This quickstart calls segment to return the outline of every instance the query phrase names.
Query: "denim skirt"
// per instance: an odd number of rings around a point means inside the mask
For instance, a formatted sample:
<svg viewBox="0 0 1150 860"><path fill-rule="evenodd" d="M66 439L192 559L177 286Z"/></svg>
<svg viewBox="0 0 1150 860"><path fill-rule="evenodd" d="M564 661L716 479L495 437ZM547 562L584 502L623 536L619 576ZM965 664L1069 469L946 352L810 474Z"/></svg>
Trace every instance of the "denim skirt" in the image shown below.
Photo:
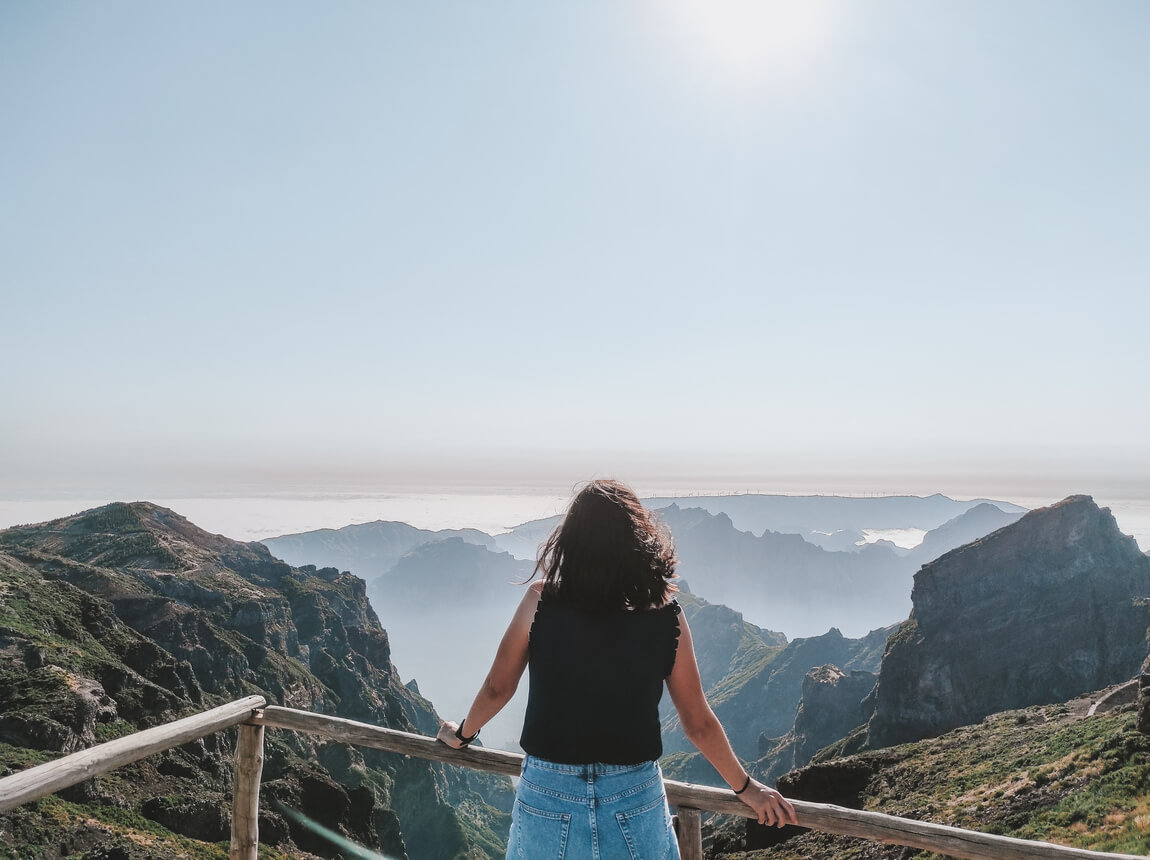
<svg viewBox="0 0 1150 860"><path fill-rule="evenodd" d="M554 763L528 755L525 759L514 806L507 852L507 860L678 860L680 856L658 763L653 761L634 765L589 764L575 765Z"/></svg>

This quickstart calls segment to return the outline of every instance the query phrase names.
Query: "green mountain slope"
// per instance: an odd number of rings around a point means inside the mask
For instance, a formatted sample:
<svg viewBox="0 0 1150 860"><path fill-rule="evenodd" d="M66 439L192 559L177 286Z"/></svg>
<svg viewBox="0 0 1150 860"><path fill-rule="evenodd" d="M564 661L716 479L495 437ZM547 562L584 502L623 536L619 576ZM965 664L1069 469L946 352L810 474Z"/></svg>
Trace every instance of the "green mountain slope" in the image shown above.
<svg viewBox="0 0 1150 860"><path fill-rule="evenodd" d="M388 638L366 600L364 581L335 569L295 568L273 559L264 547L208 534L170 511L146 503L116 504L49 523L0 531L0 775L121 735L258 692L272 702L426 734L435 732L439 720L429 702L402 685L391 661ZM261 857L337 856L335 848L277 812L277 803L297 810L343 835L394 857L501 857L511 795L508 780L272 730L268 735L261 808ZM0 858L26 860L135 860L147 857L226 857L234 733L220 733L0 815Z"/></svg>
<svg viewBox="0 0 1150 860"><path fill-rule="evenodd" d="M1126 704L1109 713L1087 716L1089 698L1060 705L1039 706L992 715L979 724L960 728L936 738L833 760L834 749L826 750L814 764L781 778L778 788L792 797L859 808L988 832L1105 851L1150 854L1150 738L1135 729L1135 706ZM808 832L764 850L779 838L774 831L725 819L711 833L710 857L749 860L811 860L931 857L930 853Z"/></svg>

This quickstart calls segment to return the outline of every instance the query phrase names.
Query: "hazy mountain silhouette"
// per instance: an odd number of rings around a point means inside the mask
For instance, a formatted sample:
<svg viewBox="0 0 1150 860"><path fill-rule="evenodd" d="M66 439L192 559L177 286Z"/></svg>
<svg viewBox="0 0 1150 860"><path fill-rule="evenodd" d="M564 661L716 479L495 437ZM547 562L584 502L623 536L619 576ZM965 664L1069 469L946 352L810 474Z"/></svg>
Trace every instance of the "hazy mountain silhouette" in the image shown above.
<svg viewBox="0 0 1150 860"><path fill-rule="evenodd" d="M261 541L277 557L291 564L318 564L352 571L368 580L390 570L402 556L421 544L453 537L495 549L496 542L490 535L475 529L445 530L433 531L420 529L403 522L375 521L370 523L351 525L336 529L323 529L268 538Z"/></svg>
<svg viewBox="0 0 1150 860"><path fill-rule="evenodd" d="M958 502L937 494L929 497L854 498L767 496L727 496L690 498L711 508L728 507L745 523L770 521L805 533L770 530L757 534L738 527L731 515L670 503L658 513L673 533L681 561L680 574L698 594L712 602L733 606L756 623L792 635L816 635L834 626L857 634L898 621L909 613L911 578L917 567L954 547L1009 523L1021 515L1022 509L1005 503ZM371 580L392 570L403 555L422 545L452 539L509 553L516 558L533 561L539 546L561 520L559 516L524 523L509 532L492 537L476 530L432 532L393 522L380 522L269 538L263 542L285 561L346 568ZM863 528L932 527L919 547L905 551L885 541L855 547ZM849 546L849 551L832 551L813 543L816 531L836 531L823 539L824 545L836 540ZM518 581L530 574L505 562L487 561ZM465 560L458 549L440 556L450 565ZM401 669L426 675L418 659L407 668L401 658ZM474 585L470 595L486 603L486 593ZM418 556L425 567L440 555ZM405 624L407 618L386 618L388 624ZM470 563L478 564L481 555L472 553ZM449 568L461 577L463 568ZM401 578L391 584L404 588Z"/></svg>
<svg viewBox="0 0 1150 860"><path fill-rule="evenodd" d="M388 572L371 580L368 586L368 598L391 635L393 660L403 677L417 680L421 693L434 701L444 716L461 720L489 669L500 640L526 588L521 584L530 577L534 564L455 537L422 544L403 556ZM517 749L526 699L526 678L513 701L483 729L485 743L505 749Z"/></svg>
<svg viewBox="0 0 1150 860"><path fill-rule="evenodd" d="M766 532L760 536L736 529L727 514L713 515L701 509L681 509L674 505L659 511L674 536L680 575L690 583L692 591L708 600L732 606L756 624L792 635L818 634L834 626L862 632L895 623L909 612L911 577L916 564L882 546L867 546L856 552L829 552L802 539L799 535Z"/></svg>
<svg viewBox="0 0 1150 860"><path fill-rule="evenodd" d="M861 533L863 529L890 529L919 528L929 532L979 504L990 504L1008 512L1023 514L1026 509L1010 503L985 499L957 501L941 494L926 497L904 496L870 497L802 496L745 494L734 495L645 498L643 503L654 510L674 504L680 507L700 508L714 514L725 513L737 529L759 534L766 530L785 533L806 534L814 530L832 533L842 531Z"/></svg>
<svg viewBox="0 0 1150 860"><path fill-rule="evenodd" d="M925 564L958 547L988 535L997 530L1016 522L1024 515L1025 511L1004 511L995 504L981 503L932 530L928 531L920 544L908 553L907 557L917 564Z"/></svg>

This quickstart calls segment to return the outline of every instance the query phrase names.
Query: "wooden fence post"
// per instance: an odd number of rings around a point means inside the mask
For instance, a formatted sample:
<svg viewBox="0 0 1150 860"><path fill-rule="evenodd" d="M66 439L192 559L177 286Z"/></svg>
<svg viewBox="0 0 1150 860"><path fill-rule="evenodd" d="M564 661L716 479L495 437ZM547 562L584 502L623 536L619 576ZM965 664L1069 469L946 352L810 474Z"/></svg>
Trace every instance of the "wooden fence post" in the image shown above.
<svg viewBox="0 0 1150 860"><path fill-rule="evenodd" d="M677 811L677 836L681 860L703 860L703 853L701 823L701 812L698 808L679 807Z"/></svg>
<svg viewBox="0 0 1150 860"><path fill-rule="evenodd" d="M263 752L264 726L243 724L238 727L239 732L235 756L231 839L229 860L258 860L258 830L259 794L264 756Z"/></svg>

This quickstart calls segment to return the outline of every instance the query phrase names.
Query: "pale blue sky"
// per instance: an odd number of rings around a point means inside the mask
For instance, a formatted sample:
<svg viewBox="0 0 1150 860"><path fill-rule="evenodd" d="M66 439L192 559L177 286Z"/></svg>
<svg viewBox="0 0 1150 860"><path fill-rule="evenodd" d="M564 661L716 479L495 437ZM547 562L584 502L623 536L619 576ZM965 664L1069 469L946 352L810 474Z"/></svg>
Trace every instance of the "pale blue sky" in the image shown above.
<svg viewBox="0 0 1150 860"><path fill-rule="evenodd" d="M672 475L761 486L774 475L955 473L1055 476L1070 489L1091 491L1094 480L1150 492L1150 158L1150 4L1143 2L755 2L751 0L441 3L76 3L0 0L0 290L5 324L0 346L0 494L113 485L139 493L226 490L234 482L563 482L589 474Z"/></svg>

